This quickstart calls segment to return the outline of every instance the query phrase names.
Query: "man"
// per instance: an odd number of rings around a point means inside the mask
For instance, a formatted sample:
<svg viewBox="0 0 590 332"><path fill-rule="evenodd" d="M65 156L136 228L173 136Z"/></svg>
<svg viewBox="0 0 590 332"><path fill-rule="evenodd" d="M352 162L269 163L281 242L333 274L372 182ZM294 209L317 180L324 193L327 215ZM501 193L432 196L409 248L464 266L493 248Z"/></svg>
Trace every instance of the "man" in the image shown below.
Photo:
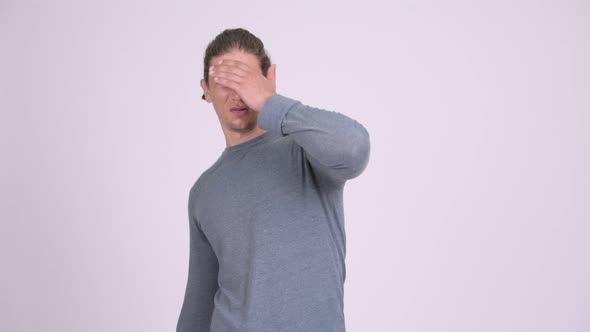
<svg viewBox="0 0 590 332"><path fill-rule="evenodd" d="M177 332L283 331L312 332L345 332L343 293L346 274L345 265L346 243L343 207L343 190L345 182L360 175L367 166L370 152L369 134L361 124L343 114L311 107L276 92L276 65L271 65L261 41L245 29L227 29L209 44L205 56L204 78L201 82L205 100L213 104L226 140L226 147L216 162L200 176L190 190L188 206L190 237L189 272L184 301L177 325Z"/></svg>

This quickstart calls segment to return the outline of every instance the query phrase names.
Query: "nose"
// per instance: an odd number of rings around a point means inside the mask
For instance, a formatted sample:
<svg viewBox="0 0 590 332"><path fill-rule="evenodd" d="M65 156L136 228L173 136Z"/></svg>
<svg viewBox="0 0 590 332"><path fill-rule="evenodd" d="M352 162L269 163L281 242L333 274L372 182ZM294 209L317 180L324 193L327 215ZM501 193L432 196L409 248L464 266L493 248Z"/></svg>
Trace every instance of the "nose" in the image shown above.
<svg viewBox="0 0 590 332"><path fill-rule="evenodd" d="M239 100L240 98L239 94L234 90L232 88L230 95L231 98L235 100Z"/></svg>

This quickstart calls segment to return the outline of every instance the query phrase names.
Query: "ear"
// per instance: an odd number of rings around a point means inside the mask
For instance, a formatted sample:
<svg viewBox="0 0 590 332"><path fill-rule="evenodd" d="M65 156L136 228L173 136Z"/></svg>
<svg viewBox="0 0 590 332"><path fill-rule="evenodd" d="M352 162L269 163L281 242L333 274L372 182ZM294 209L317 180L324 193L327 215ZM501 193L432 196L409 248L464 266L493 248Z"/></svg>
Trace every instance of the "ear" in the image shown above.
<svg viewBox="0 0 590 332"><path fill-rule="evenodd" d="M201 78L200 82L201 88L202 86L204 97L205 95L205 100L210 103L212 102L211 98L210 91L205 80ZM201 98L202 100L202 97Z"/></svg>

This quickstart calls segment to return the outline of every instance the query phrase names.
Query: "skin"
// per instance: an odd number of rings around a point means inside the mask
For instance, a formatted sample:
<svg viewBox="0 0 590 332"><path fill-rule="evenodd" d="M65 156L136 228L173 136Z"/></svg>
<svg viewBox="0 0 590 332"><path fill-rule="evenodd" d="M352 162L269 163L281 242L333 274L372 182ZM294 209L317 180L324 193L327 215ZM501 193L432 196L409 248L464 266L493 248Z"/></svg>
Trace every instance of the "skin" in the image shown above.
<svg viewBox="0 0 590 332"><path fill-rule="evenodd" d="M212 103L220 122L225 138L227 147L243 143L266 132L267 131L258 127L258 115L264 104L269 97L276 94L276 64L272 64L267 73L267 77L263 76L258 60L255 55L235 49L222 55L211 58L209 72L209 84L202 78L200 82L207 102ZM238 115L230 110L235 107L249 108L245 115Z"/></svg>

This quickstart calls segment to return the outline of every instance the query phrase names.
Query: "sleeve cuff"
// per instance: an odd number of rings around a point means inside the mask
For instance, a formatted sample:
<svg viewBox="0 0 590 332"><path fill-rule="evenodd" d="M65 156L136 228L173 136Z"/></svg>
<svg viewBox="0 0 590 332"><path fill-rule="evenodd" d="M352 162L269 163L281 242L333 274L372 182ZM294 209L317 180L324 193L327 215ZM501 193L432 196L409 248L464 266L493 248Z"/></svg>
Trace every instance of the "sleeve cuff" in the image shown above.
<svg viewBox="0 0 590 332"><path fill-rule="evenodd" d="M294 106L300 102L294 99L289 98L279 94L276 94L269 97L258 114L258 127L265 130L271 130L279 132L283 135L285 135L282 128L283 121L286 115Z"/></svg>

